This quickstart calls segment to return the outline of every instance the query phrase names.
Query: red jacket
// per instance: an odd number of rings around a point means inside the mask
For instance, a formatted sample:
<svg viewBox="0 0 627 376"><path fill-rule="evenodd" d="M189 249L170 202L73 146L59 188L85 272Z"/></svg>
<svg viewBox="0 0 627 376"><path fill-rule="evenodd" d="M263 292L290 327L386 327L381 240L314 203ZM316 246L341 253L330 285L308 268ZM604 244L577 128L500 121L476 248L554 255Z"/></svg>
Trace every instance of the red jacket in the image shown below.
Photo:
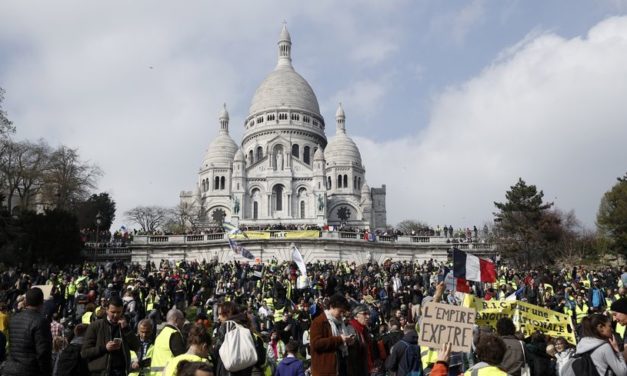
<svg viewBox="0 0 627 376"><path fill-rule="evenodd" d="M331 326L324 312L315 318L312 322L310 330L311 364L311 368L312 376L337 376L337 363L336 354L343 342L342 336L333 336Z"/></svg>

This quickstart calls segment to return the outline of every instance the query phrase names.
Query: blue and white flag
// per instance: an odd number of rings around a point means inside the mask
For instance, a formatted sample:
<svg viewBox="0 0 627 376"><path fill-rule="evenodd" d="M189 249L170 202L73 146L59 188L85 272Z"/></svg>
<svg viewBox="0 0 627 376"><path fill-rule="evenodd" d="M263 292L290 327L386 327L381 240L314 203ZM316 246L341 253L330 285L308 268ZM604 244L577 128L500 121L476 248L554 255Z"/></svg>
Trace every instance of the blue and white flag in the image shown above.
<svg viewBox="0 0 627 376"><path fill-rule="evenodd" d="M245 237L248 238L247 235L236 226L228 222L224 222L222 225L223 229L230 235L241 234Z"/></svg>
<svg viewBox="0 0 627 376"><path fill-rule="evenodd" d="M230 238L228 238L229 245L232 250L237 254L242 256L248 259L254 259L254 255L248 250L244 247L240 245L234 240Z"/></svg>

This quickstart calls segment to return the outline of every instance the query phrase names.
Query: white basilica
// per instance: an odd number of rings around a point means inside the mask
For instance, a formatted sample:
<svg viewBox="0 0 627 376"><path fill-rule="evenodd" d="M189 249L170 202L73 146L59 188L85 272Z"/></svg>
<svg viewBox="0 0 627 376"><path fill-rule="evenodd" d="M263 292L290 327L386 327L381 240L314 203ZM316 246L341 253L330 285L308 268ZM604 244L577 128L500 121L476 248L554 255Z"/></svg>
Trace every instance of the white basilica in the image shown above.
<svg viewBox="0 0 627 376"><path fill-rule="evenodd" d="M384 228L386 224L386 186L371 189L366 182L365 170L358 147L346 132L345 113L341 105L336 109L336 135L328 140L325 133L325 120L321 114L316 96L310 85L292 66L290 36L284 24L278 43L278 64L255 91L245 123L245 131L240 146L229 136L229 116L225 106L219 116L219 134L210 144L201 165L196 190L180 192L181 205L198 208L207 225L219 218L235 224L251 226L280 224L287 225L342 225L371 229Z"/></svg>

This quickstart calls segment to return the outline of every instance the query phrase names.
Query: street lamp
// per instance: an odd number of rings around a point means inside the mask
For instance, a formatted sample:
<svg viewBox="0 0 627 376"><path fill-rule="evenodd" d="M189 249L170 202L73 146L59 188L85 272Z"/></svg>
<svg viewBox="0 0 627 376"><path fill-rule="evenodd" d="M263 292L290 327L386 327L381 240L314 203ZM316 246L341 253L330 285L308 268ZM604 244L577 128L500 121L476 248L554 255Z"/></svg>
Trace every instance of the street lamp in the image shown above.
<svg viewBox="0 0 627 376"><path fill-rule="evenodd" d="M102 222L102 217L100 212L98 212L96 216L96 247L98 247L99 237L99 228Z"/></svg>

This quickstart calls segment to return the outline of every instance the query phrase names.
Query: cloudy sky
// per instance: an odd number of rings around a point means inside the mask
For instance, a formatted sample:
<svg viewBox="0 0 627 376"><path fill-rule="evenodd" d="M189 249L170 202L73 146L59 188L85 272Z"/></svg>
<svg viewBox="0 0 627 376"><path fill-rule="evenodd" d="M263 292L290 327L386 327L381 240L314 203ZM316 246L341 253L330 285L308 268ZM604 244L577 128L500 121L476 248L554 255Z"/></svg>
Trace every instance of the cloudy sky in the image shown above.
<svg viewBox="0 0 627 376"><path fill-rule="evenodd" d="M82 157L101 166L105 174L99 181L99 191L109 192L118 204L117 226L125 223L123 212L137 205L176 206L180 190L192 190L204 152L218 129L217 114L225 101L231 116L231 135L239 143L254 90L276 64L276 42L284 19L291 34L293 64L315 89L330 137L334 134L334 112L340 100L347 114L346 129L360 147L370 186L387 185L388 222L395 224L404 219L417 219L431 224L478 225L492 221L493 201L504 201L504 192L521 177L544 191L546 199L565 211L573 210L584 226L593 228L600 197L627 171L627 0L558 0L541 1L501 0L441 1L437 0L287 1L197 1L173 2L146 0L97 2L20 0L0 2L0 86L7 91L4 106L17 128L17 138L39 139L78 148Z"/></svg>

